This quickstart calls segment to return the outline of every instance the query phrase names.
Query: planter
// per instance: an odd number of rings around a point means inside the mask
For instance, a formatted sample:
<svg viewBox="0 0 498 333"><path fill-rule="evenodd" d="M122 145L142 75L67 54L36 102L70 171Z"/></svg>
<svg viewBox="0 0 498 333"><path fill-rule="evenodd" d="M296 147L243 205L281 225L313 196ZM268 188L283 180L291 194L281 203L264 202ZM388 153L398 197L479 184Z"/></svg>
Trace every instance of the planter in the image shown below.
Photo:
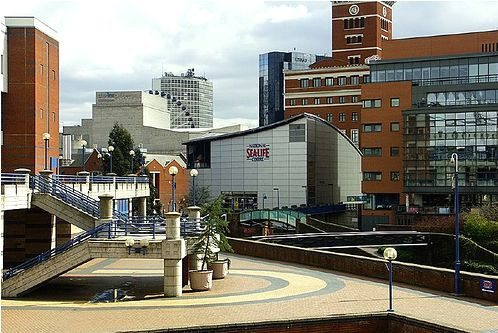
<svg viewBox="0 0 498 333"><path fill-rule="evenodd" d="M210 267L213 271L213 279L224 279L228 273L229 268L230 264L230 260L228 258L224 258L226 259L217 260L210 263Z"/></svg>
<svg viewBox="0 0 498 333"><path fill-rule="evenodd" d="M203 291L210 290L212 287L212 283L213 271L211 270L191 270L193 271L189 271L190 285L191 289L195 291Z"/></svg>

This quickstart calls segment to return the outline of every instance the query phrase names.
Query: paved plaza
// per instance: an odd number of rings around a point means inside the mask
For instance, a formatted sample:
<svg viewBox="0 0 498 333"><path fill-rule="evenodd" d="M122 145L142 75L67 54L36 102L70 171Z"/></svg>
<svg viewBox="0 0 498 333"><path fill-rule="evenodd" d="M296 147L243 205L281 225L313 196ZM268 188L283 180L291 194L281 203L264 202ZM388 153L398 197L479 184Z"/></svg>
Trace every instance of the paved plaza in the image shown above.
<svg viewBox="0 0 498 333"><path fill-rule="evenodd" d="M226 324L325 317L344 314L384 313L388 305L388 289L385 282L351 276L304 266L269 261L241 256L231 255L231 272L225 280L214 280L213 290L206 292L191 292L188 286L184 288L184 295L179 298L162 298L163 280L163 260L111 259L100 259L91 261L19 299L2 300L2 332L96 332L133 331ZM473 332L498 332L498 305L479 300L463 298L455 299L448 295L425 290L415 290L397 285L394 290L394 306L396 313L410 317ZM115 303L88 303L96 294L116 287L128 292L125 300Z"/></svg>

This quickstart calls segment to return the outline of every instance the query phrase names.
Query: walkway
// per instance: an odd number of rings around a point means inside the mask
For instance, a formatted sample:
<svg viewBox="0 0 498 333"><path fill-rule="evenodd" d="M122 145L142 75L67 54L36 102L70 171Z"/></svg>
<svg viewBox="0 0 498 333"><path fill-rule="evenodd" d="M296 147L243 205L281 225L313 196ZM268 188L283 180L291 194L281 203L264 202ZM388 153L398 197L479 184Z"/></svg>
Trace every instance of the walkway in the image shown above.
<svg viewBox="0 0 498 333"><path fill-rule="evenodd" d="M216 280L211 292L191 293L186 286L182 298L162 298L163 260L101 259L93 260L55 280L38 290L22 298L13 300L2 300L2 332L96 332L149 330L176 327L187 327L284 319L322 317L339 314L355 314L381 312L387 308L387 285L378 281L360 279L323 270L232 255L232 266L229 276L224 280ZM456 299L443 295L395 286L394 308L397 313L416 318L470 331L491 333L498 332L498 306L469 299ZM113 303L87 303L95 294L111 288L123 288L131 296L135 296L135 300Z"/></svg>

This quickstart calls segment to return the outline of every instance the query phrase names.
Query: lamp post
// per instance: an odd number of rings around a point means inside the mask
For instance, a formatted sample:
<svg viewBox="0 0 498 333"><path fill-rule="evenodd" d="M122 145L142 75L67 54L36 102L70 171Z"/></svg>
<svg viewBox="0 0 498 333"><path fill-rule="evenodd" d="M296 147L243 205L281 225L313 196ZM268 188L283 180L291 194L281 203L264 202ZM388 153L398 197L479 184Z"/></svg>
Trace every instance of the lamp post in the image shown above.
<svg viewBox="0 0 498 333"><path fill-rule="evenodd" d="M172 211L174 212L176 211L175 202L175 190L176 186L175 181L175 176L178 172L178 168L175 166L171 166L168 171L169 171L169 173L172 177Z"/></svg>
<svg viewBox="0 0 498 333"><path fill-rule="evenodd" d="M193 192L192 196L193 200L193 206L197 205L196 204L196 194L195 179L198 175L198 171L196 169L192 169L190 172L191 178L192 176L193 188Z"/></svg>
<svg viewBox="0 0 498 333"><path fill-rule="evenodd" d="M130 174L134 173L133 172L133 161L135 153L135 151L134 150L130 150L129 153L131 162L130 160Z"/></svg>
<svg viewBox="0 0 498 333"><path fill-rule="evenodd" d="M265 199L267 199L267 196L264 192L263 195L262 200L263 198L262 203L262 207L264 211L265 208Z"/></svg>
<svg viewBox="0 0 498 333"><path fill-rule="evenodd" d="M109 145L109 147L107 149L109 153L110 160L110 164L109 173L112 173L112 152L114 151L114 147L111 145Z"/></svg>
<svg viewBox="0 0 498 333"><path fill-rule="evenodd" d="M308 194L307 185L303 185L302 188L304 189L305 193L305 203L307 207L308 205Z"/></svg>
<svg viewBox="0 0 498 333"><path fill-rule="evenodd" d="M87 145L87 141L82 139L80 142L82 149L82 159L83 171L86 171L85 154L85 149Z"/></svg>
<svg viewBox="0 0 498 333"><path fill-rule="evenodd" d="M393 312L392 295L392 261L396 259L397 257L397 251L393 248L389 247L384 250L383 255L386 260L388 260L389 281L389 307L387 311L389 312Z"/></svg>
<svg viewBox="0 0 498 333"><path fill-rule="evenodd" d="M277 208L280 209L279 196L279 188L272 188L274 189L272 190L277 192Z"/></svg>
<svg viewBox="0 0 498 333"><path fill-rule="evenodd" d="M99 159L99 171L103 170L102 169L102 157L103 157L101 153L100 152L97 154L97 158Z"/></svg>
<svg viewBox="0 0 498 333"><path fill-rule="evenodd" d="M455 188L455 233L456 237L455 244L455 257L456 255L455 262L455 294L458 295L460 294L460 266L459 233L459 195L458 172L458 154L454 152L451 156L450 162L455 164L454 182Z"/></svg>
<svg viewBox="0 0 498 333"><path fill-rule="evenodd" d="M44 146L44 169L47 170L48 168L48 150L50 135L49 133L45 133L43 134Z"/></svg>

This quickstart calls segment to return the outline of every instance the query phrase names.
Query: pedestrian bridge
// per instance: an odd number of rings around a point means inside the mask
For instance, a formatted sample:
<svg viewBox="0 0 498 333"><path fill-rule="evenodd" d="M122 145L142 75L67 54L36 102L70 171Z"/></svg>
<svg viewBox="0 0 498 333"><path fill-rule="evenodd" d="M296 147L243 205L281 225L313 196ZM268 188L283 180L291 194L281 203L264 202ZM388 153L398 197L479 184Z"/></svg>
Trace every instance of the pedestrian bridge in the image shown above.
<svg viewBox="0 0 498 333"><path fill-rule="evenodd" d="M240 212L240 224L244 226L267 226L273 229L292 231L296 230L297 221L304 221L307 215L297 211L289 210L251 210L251 211Z"/></svg>

